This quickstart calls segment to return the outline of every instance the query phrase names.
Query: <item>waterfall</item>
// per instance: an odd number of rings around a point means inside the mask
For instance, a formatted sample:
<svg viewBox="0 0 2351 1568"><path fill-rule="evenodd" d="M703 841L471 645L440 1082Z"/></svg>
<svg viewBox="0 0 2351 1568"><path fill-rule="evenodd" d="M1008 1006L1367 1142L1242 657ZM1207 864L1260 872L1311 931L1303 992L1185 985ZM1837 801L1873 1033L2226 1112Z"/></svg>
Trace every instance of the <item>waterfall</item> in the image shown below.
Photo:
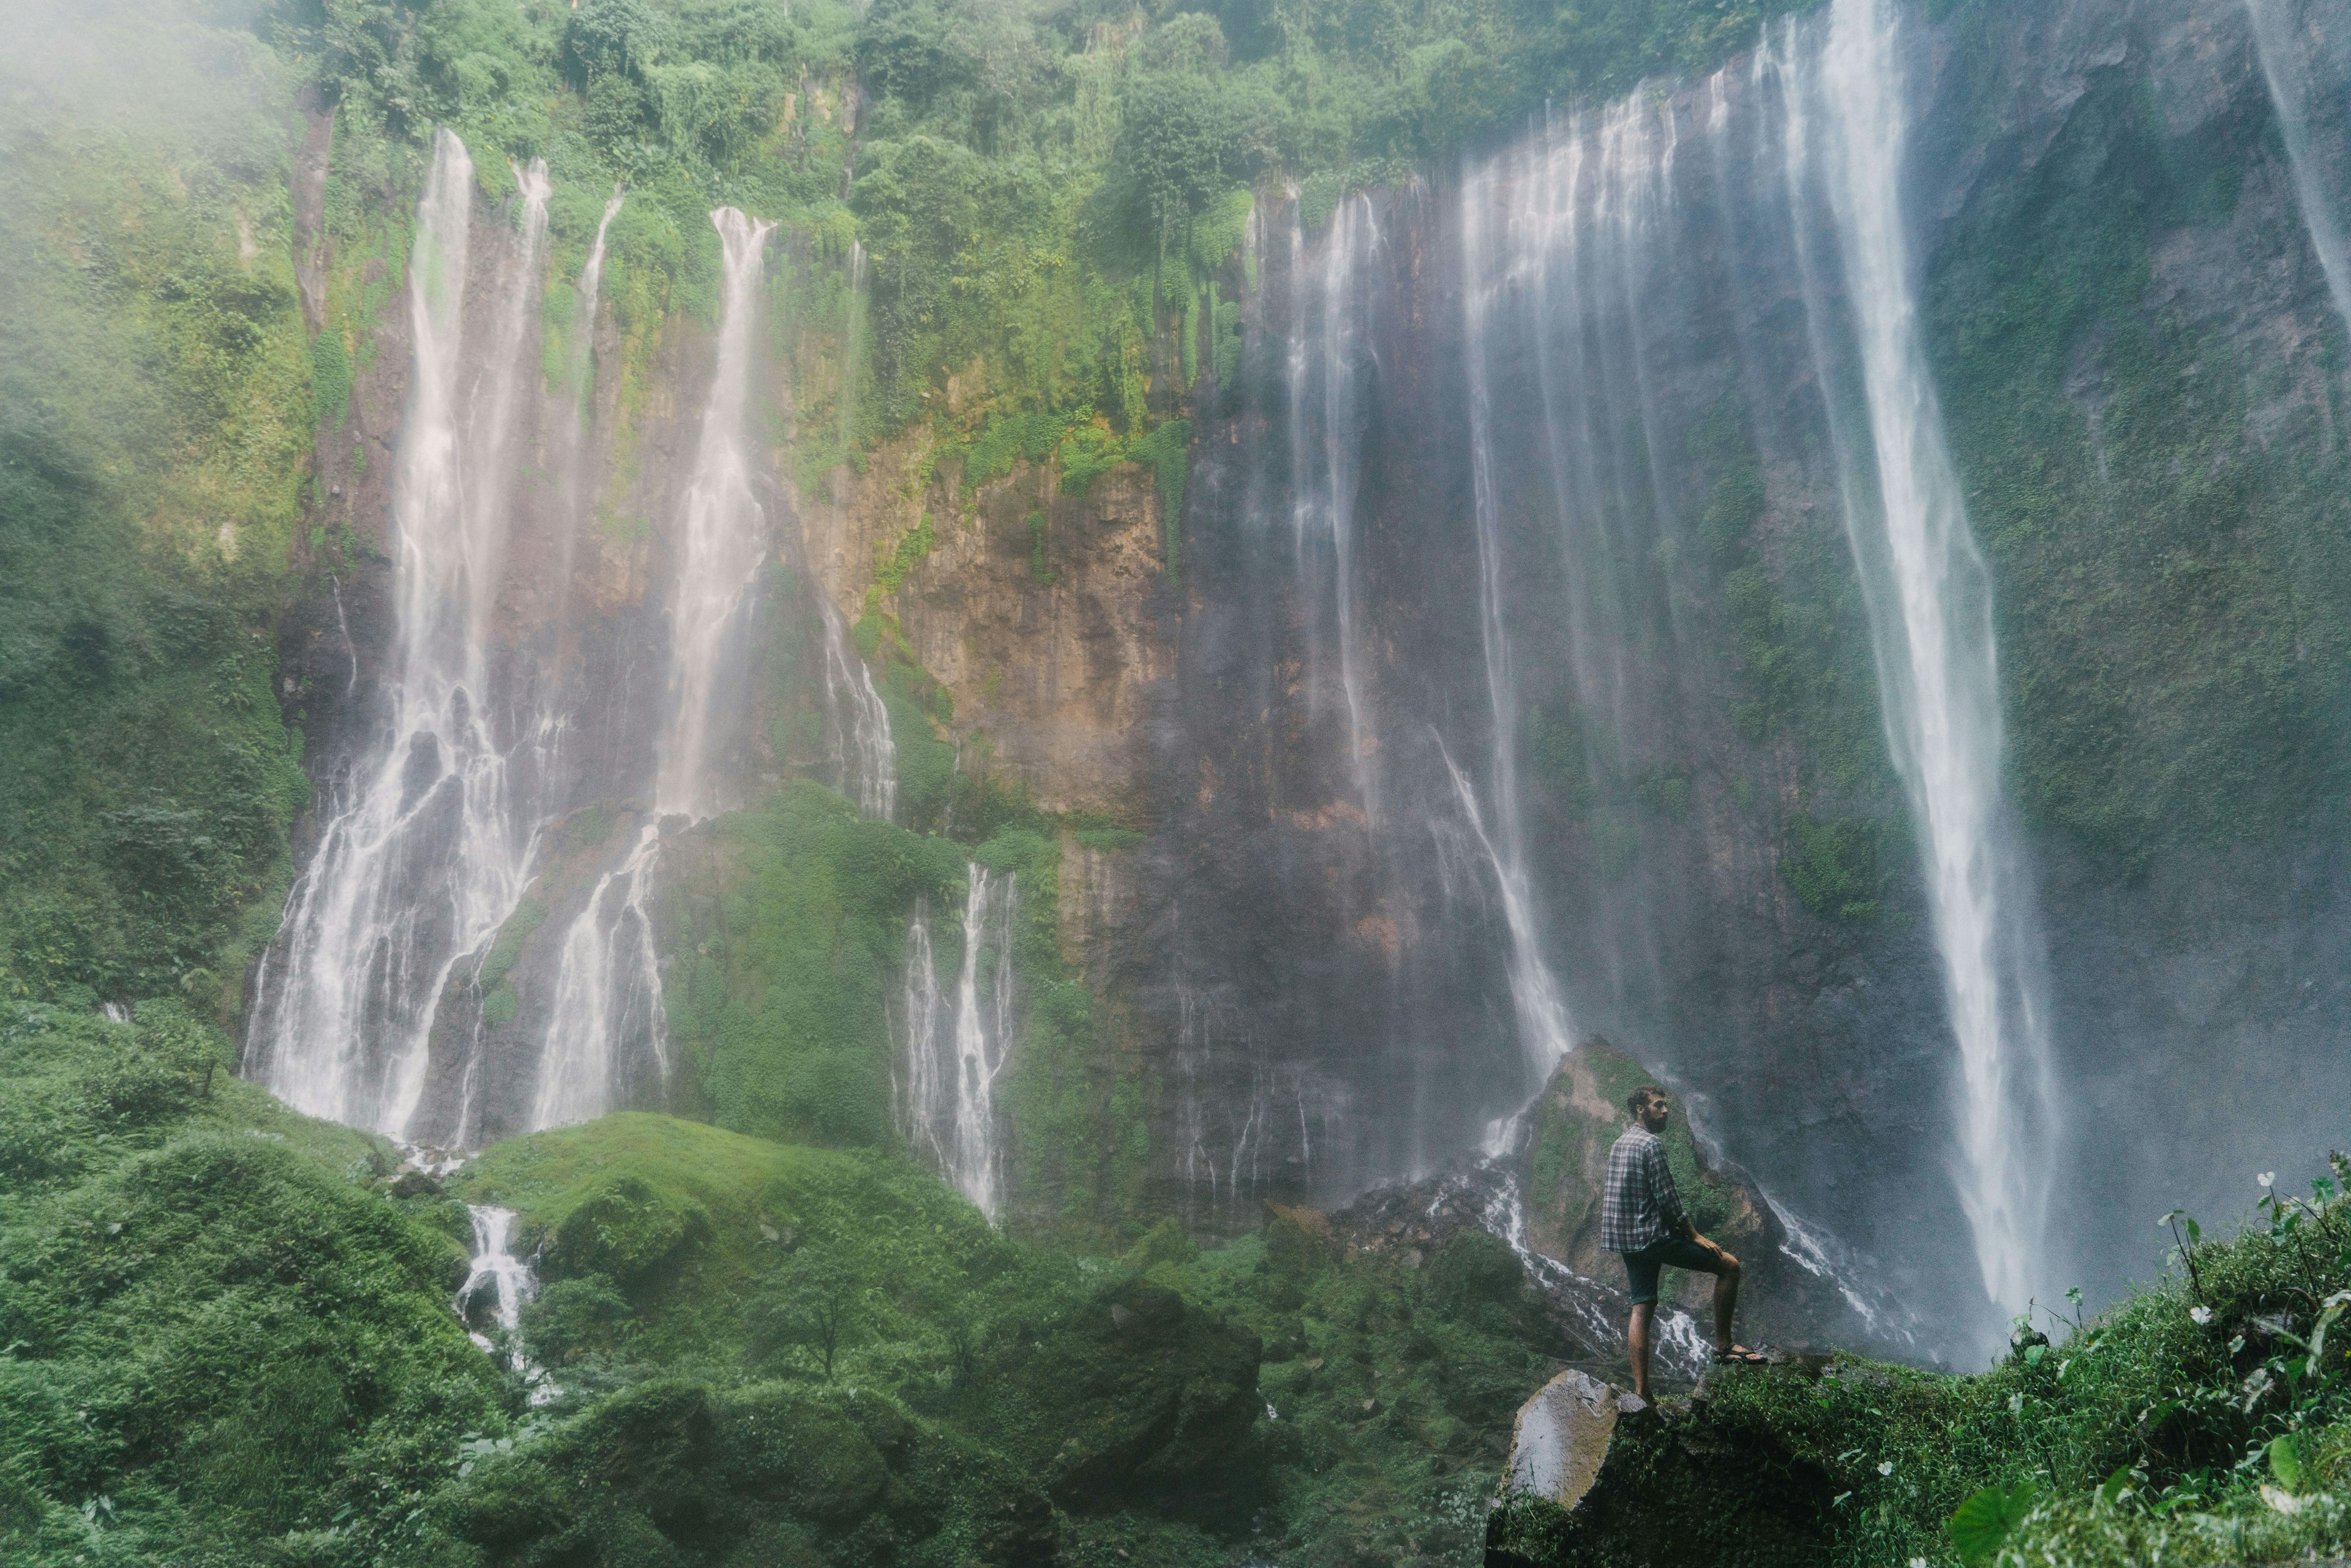
<svg viewBox="0 0 2351 1568"><path fill-rule="evenodd" d="M2283 13L2291 0L2244 0L2257 54L2284 144L2298 206L2322 267L2337 316L2351 329L2351 248L2334 205L2322 183L2324 162L2311 147L2307 97L2310 85L2297 67L2296 32ZM2310 52L2315 53L2320 46L2313 40Z"/></svg>
<svg viewBox="0 0 2351 1568"><path fill-rule="evenodd" d="M992 1085L1010 1059L1016 1020L1011 946L1017 904L1015 877L972 864L964 909L961 959L952 1010L941 993L926 918L919 909L909 932L903 1026L905 1076L901 1091L901 1116L906 1137L992 1219L1000 1205L1000 1156Z"/></svg>
<svg viewBox="0 0 2351 1568"><path fill-rule="evenodd" d="M1772 62L1782 77L1790 194L1801 212L1814 176L1828 188L1867 413L1867 462L1844 461L1844 512L1872 630L1888 743L1911 803L1960 1065L1959 1186L1987 1294L2006 1310L2022 1311L2032 1290L2044 1206L2053 1104L2036 935L2001 777L2002 734L1989 572L1971 534L1921 345L1901 185L1907 127L1889 0L1835 0L1809 80L1793 47ZM1817 326L1829 313L1807 267L1809 308ZM1813 101L1825 109L1825 123L1813 134L1806 113ZM1857 445L1839 430L1841 449Z"/></svg>
<svg viewBox="0 0 2351 1568"><path fill-rule="evenodd" d="M823 606L827 738L829 754L841 792L856 801L863 816L887 821L893 815L897 788L895 751L888 713L866 664L859 656L830 605Z"/></svg>
<svg viewBox="0 0 2351 1568"><path fill-rule="evenodd" d="M656 754L654 809L624 862L601 875L564 934L529 1126L538 1130L600 1116L622 1098L622 1077L650 1057L662 1081L666 1079L664 1005L649 902L658 874L661 818L678 814L699 821L726 808L725 794L714 774L714 731L747 657L748 611L766 549L765 513L754 495L746 417L764 242L774 226L725 207L711 214L722 243L724 275L716 372L683 509L670 605L670 705Z"/></svg>
<svg viewBox="0 0 2351 1568"><path fill-rule="evenodd" d="M1371 350L1364 265L1380 242L1370 198L1361 193L1342 204L1323 238L1319 260L1309 267L1297 201L1290 203L1288 249L1293 298L1282 353L1290 474L1292 539L1301 582L1316 599L1310 612L1319 619L1325 592L1331 608L1340 693L1347 717L1347 762L1368 824L1378 819L1369 720L1363 691L1353 574L1359 455L1368 409L1363 382ZM1325 683L1309 683L1310 713ZM1322 639L1310 644L1310 656L1320 656Z"/></svg>
<svg viewBox="0 0 2351 1568"><path fill-rule="evenodd" d="M650 1060L660 1082L667 1073L665 1021L653 927L647 905L659 847L659 824L647 821L625 860L599 878L580 914L567 928L559 952L554 996L529 1123L533 1130L565 1125L601 1115L616 1098L615 1086L628 1068Z"/></svg>
<svg viewBox="0 0 2351 1568"><path fill-rule="evenodd" d="M623 205L623 193L617 187L604 208L583 268L576 295L569 371L569 391L579 400L583 428L589 413L590 372L595 327L609 227Z"/></svg>
<svg viewBox="0 0 2351 1568"><path fill-rule="evenodd" d="M1491 738L1492 830L1489 829L1475 789L1439 738L1441 758L1499 889L1511 947L1507 968L1525 1071L1515 1099L1525 1101L1538 1093L1554 1065L1573 1046L1573 1027L1561 988L1542 951L1541 925L1526 863L1517 780L1519 696L1505 616L1499 497L1494 469L1495 423L1488 336L1508 269L1489 230L1492 203L1486 184L1472 179L1463 191L1464 307L1473 512L1477 547L1480 638ZM1507 1121L1489 1131L1489 1154L1510 1133Z"/></svg>
<svg viewBox="0 0 2351 1568"><path fill-rule="evenodd" d="M460 376L469 272L472 163L461 141L442 130L419 204L407 281L414 356L410 402L392 492L394 625L388 722L371 748L321 804L326 827L256 976L256 1003L246 1043L246 1069L301 1111L398 1134L406 1129L423 1091L431 1026L451 967L481 946L512 911L524 885L538 821L517 801L489 667L488 622L504 562L515 395L543 267L549 184L543 162L517 171L519 235L492 287L485 373L469 382Z"/></svg>
<svg viewBox="0 0 2351 1568"><path fill-rule="evenodd" d="M717 742L713 733L746 654L746 625L766 547L766 514L754 495L746 417L764 242L774 227L727 206L711 214L722 240L724 274L717 366L681 517L670 618L672 642L669 714L660 747L654 804L659 814L707 818L729 804L714 769Z"/></svg>
<svg viewBox="0 0 2351 1568"><path fill-rule="evenodd" d="M856 420L866 325L866 277L869 259L861 243L852 239L849 258L847 313L843 332L841 381L837 402L838 435L841 463L849 462L857 450Z"/></svg>
<svg viewBox="0 0 2351 1568"><path fill-rule="evenodd" d="M517 1339L521 1308L537 1295L537 1281L531 1268L509 1251L516 1213L498 1207L466 1205L475 1235L469 1271L455 1297L455 1310L474 1343L487 1354L504 1354L508 1365L534 1385L528 1401L535 1406L550 1402L560 1392L530 1364ZM485 1329L496 1328L504 1337L504 1346L492 1340Z"/></svg>

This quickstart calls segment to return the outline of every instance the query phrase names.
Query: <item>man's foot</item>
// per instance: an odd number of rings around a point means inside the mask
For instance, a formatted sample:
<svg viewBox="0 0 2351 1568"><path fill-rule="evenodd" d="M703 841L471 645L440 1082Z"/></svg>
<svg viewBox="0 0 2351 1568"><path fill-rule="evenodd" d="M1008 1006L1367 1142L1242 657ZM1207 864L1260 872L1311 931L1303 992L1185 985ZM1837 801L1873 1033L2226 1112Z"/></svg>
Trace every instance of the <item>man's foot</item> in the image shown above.
<svg viewBox="0 0 2351 1568"><path fill-rule="evenodd" d="M1726 1348L1716 1348L1711 1358L1715 1364L1741 1364L1759 1365L1769 1364L1769 1356L1740 1345L1734 1344Z"/></svg>

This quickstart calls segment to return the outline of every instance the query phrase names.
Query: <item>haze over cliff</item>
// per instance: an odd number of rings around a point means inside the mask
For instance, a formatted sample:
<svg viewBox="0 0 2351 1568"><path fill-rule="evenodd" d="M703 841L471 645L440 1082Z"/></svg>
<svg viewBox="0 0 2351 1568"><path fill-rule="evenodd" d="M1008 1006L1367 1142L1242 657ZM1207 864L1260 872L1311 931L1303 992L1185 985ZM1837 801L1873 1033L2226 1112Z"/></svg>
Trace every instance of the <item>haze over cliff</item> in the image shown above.
<svg viewBox="0 0 2351 1568"><path fill-rule="evenodd" d="M2351 306L2351 26L2298 0L1977 0L1977 4L1082 6L587 0L11 5L0 92L0 993L18 1014L225 1033L235 1071L295 1111L384 1141L436 1184L470 1155L467 1291L551 1261L688 1340L694 1304L643 1295L729 1223L788 1253L780 1199L651 1185L591 1200L521 1155L664 1114L677 1170L819 1150L924 1168L982 1238L1103 1257L1202 1240L1271 1249L1357 1202L1404 1206L1415 1271L1475 1212L1593 1355L1614 1354L1613 1275L1573 1249L1582 1187L1555 1155L1615 1114L1592 1086L1636 1070L1673 1087L1750 1250L1784 1276L1775 1333L1970 1368L2072 1286L2099 1306L2163 1265L2156 1211L2239 1212L2252 1172L2319 1173L2351 1101L2343 833L2351 715L2351 522L2339 421ZM559 1228L607 1199L669 1236L638 1276ZM1257 1365L1204 1325L1169 1340L1246 1430Z"/></svg>

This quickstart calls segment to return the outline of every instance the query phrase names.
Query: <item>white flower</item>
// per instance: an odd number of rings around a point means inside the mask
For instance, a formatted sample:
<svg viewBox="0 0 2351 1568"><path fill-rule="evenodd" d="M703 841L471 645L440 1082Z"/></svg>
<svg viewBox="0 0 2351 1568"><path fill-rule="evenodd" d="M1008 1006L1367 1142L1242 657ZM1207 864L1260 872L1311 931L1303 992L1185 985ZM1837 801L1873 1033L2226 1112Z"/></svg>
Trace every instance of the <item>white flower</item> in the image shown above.
<svg viewBox="0 0 2351 1568"><path fill-rule="evenodd" d="M2265 1189L2273 1187L2275 1178L2275 1171L2260 1173L2257 1178L2258 1185Z"/></svg>
<svg viewBox="0 0 2351 1568"><path fill-rule="evenodd" d="M2260 1494L2266 1504L2278 1513L2288 1516L2298 1514L2305 1506L2307 1500L2288 1493L2270 1484L2264 1483L2260 1487Z"/></svg>
<svg viewBox="0 0 2351 1568"><path fill-rule="evenodd" d="M1889 1459L1881 1462L1877 1469L1881 1477L1886 1477L1892 1474L1896 1467L1894 1461Z"/></svg>
<svg viewBox="0 0 2351 1568"><path fill-rule="evenodd" d="M2200 1304L2191 1308L2189 1314L2192 1322L2199 1326L2209 1325L2213 1314L2209 1307Z"/></svg>

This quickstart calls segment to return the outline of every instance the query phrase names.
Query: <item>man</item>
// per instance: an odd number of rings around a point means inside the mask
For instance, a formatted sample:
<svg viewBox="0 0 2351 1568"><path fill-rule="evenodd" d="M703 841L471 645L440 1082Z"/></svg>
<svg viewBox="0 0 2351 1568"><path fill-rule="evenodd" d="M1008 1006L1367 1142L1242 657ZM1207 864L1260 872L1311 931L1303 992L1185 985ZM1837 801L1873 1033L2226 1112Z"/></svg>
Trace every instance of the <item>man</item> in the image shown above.
<svg viewBox="0 0 2351 1568"><path fill-rule="evenodd" d="M1627 1336L1635 1396L1647 1398L1652 1320L1659 1296L1660 1270L1665 1265L1714 1275L1715 1363L1761 1364L1767 1358L1734 1343L1731 1328L1742 1270L1737 1258L1694 1229L1669 1169L1662 1134L1668 1123L1671 1106L1663 1089L1644 1085L1627 1097L1634 1122L1611 1148L1602 1220L1602 1248L1623 1254L1630 1282L1631 1315Z"/></svg>

